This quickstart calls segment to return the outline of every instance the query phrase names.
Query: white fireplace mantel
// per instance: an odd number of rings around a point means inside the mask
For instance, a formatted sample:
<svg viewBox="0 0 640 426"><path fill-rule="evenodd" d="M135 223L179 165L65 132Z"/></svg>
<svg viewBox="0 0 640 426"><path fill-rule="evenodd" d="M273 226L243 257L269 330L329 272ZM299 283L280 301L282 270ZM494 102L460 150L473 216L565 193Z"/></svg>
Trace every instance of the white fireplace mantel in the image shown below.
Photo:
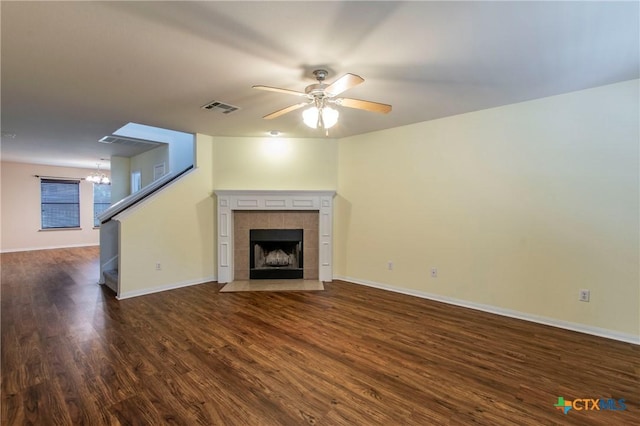
<svg viewBox="0 0 640 426"><path fill-rule="evenodd" d="M219 190L215 192L217 199L217 242L218 260L217 277L220 284L234 281L234 223L233 210L252 210L261 211L278 210L285 211L310 210L319 212L319 281L331 281L333 276L332 269L333 237L332 233L333 213L333 199L336 191L271 191L249 190Z"/></svg>

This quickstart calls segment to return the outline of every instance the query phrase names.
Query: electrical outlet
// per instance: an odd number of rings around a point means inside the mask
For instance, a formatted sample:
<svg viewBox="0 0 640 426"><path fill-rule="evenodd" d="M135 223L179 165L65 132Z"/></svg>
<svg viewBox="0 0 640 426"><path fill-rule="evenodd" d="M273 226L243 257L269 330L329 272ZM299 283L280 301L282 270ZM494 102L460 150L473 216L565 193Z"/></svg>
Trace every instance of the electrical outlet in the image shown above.
<svg viewBox="0 0 640 426"><path fill-rule="evenodd" d="M590 300L590 290L586 289L581 289L579 292L579 301L585 302L589 302Z"/></svg>
<svg viewBox="0 0 640 426"><path fill-rule="evenodd" d="M394 265L392 261L389 261L388 264L388 270L393 270Z"/></svg>
<svg viewBox="0 0 640 426"><path fill-rule="evenodd" d="M161 264L160 262L156 262L156 264L155 269L157 270L161 270Z"/></svg>
<svg viewBox="0 0 640 426"><path fill-rule="evenodd" d="M431 277L433 278L437 278L438 274L438 271L436 267L432 267L431 270Z"/></svg>

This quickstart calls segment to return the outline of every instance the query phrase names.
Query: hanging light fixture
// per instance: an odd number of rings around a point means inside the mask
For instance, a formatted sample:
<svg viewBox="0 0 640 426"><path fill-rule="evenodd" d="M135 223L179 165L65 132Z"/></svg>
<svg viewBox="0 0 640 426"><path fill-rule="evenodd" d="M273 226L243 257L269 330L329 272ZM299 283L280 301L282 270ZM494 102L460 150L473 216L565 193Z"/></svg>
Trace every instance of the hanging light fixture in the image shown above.
<svg viewBox="0 0 640 426"><path fill-rule="evenodd" d="M86 177L86 181L91 182L97 184L110 184L110 180L105 174L100 171L100 165L101 164L97 163L97 170Z"/></svg>
<svg viewBox="0 0 640 426"><path fill-rule="evenodd" d="M315 99L315 105L303 111L303 122L309 127L314 129L319 128L328 129L334 126L337 122L339 115L338 110L325 105L325 99Z"/></svg>
<svg viewBox="0 0 640 426"><path fill-rule="evenodd" d="M324 107L318 108L314 106L303 111L303 122L309 127L314 129L319 128L329 129L336 124L340 113L336 109L329 107Z"/></svg>

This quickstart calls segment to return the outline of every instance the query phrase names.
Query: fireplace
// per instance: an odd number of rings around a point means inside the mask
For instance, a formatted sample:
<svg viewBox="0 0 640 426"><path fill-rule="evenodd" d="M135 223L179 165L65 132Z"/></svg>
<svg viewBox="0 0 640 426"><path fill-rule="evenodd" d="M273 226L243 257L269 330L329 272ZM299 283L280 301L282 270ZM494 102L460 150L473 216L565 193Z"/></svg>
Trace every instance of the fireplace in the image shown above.
<svg viewBox="0 0 640 426"><path fill-rule="evenodd" d="M332 281L332 224L334 191L300 191L219 190L215 191L217 198L217 281L221 283L250 279L250 229L303 229L303 262L300 266L303 270L303 279L326 281Z"/></svg>
<svg viewBox="0 0 640 426"><path fill-rule="evenodd" d="M302 271L302 279L319 279L319 239L318 235L319 217L318 212L312 211L257 211L233 211L234 278L238 280L261 279L280 279L272 277L279 275L284 279L300 276L298 272L286 271L279 274L268 270L298 269ZM298 264L294 266L276 265L283 262L286 254L291 259L293 254ZM267 259L261 260L261 256L266 258L268 254L263 251L271 252L270 266L261 264ZM262 241L259 249L255 249L255 242ZM260 271L251 273L251 269L260 269ZM277 251L279 248L284 254ZM299 253L297 248L299 242ZM256 257L258 264L256 268Z"/></svg>
<svg viewBox="0 0 640 426"><path fill-rule="evenodd" d="M250 259L249 279L302 279L304 270L303 243L303 229L250 229L250 245L249 249Z"/></svg>

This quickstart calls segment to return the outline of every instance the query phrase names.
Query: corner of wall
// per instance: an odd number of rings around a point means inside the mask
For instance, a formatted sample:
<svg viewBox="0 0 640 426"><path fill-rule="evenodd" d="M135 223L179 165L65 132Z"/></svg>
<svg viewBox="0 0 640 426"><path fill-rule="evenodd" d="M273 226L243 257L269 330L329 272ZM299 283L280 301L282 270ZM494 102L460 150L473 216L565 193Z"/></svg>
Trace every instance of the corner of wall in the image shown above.
<svg viewBox="0 0 640 426"><path fill-rule="evenodd" d="M196 169L154 194L121 220L120 231L120 297L130 297L215 280L214 200L212 193L212 145L211 137L204 135L196 135L197 158Z"/></svg>

